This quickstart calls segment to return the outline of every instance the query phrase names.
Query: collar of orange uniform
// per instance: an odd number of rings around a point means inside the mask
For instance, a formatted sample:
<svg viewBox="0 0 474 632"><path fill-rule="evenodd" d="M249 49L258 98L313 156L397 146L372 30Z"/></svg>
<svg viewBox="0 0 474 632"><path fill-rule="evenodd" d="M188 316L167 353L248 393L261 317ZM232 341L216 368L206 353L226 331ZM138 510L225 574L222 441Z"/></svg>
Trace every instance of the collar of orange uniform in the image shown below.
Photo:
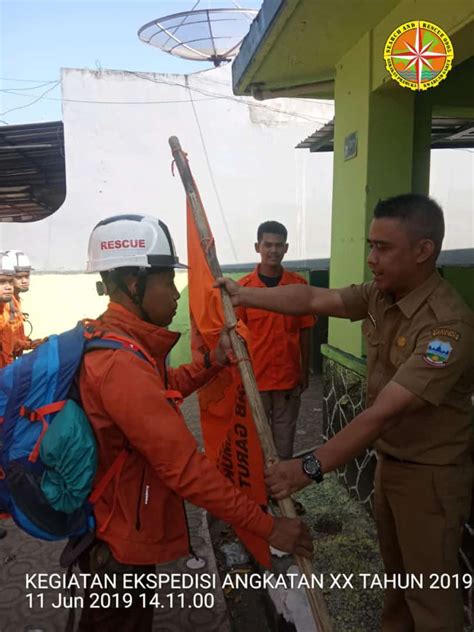
<svg viewBox="0 0 474 632"><path fill-rule="evenodd" d="M406 318L411 318L421 305L433 292L438 286L441 281L441 277L437 271L435 271L419 286L397 302L397 306Z"/></svg>
<svg viewBox="0 0 474 632"><path fill-rule="evenodd" d="M286 285L294 283L293 277L292 273L288 271L282 266L282 275L278 285ZM255 268L253 272L251 273L253 277L253 282L256 286L264 288L267 287L261 280L259 276L260 264L258 264Z"/></svg>
<svg viewBox="0 0 474 632"><path fill-rule="evenodd" d="M141 319L121 305L110 301L106 311L100 318L99 321L104 327L104 329L119 332L134 339L148 352L156 359L167 355L180 338L180 334L149 323Z"/></svg>

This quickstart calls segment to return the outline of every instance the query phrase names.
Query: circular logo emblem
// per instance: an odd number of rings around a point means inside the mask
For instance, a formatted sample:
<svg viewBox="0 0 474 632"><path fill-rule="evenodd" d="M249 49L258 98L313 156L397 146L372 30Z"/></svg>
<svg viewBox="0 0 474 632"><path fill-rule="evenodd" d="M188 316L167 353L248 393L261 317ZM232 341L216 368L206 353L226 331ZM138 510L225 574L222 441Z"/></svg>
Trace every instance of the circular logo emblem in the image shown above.
<svg viewBox="0 0 474 632"><path fill-rule="evenodd" d="M384 50L384 58L386 67L392 78L402 86L414 90L425 90L436 86L444 79L451 68L453 56L453 46L447 34L438 26L429 22L420 20L406 23L400 26L390 34L386 42Z"/></svg>

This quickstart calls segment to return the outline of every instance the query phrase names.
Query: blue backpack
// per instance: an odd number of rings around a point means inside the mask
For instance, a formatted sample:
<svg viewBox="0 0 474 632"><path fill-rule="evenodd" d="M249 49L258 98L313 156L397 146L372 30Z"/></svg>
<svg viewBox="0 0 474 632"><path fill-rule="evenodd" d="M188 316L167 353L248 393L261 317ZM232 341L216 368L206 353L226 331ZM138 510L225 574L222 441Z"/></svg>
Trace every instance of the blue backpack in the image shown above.
<svg viewBox="0 0 474 632"><path fill-rule="evenodd" d="M135 342L111 333L95 330L92 323L84 321L71 330L59 335L52 335L34 351L21 357L0 371L0 517L11 517L20 528L34 537L46 540L59 540L81 536L95 529L93 505L121 469L128 455L127 448L122 451L90 494L97 467L96 444L91 427L79 403L78 390L75 380L84 353L97 349L124 349L154 364L153 360Z"/></svg>

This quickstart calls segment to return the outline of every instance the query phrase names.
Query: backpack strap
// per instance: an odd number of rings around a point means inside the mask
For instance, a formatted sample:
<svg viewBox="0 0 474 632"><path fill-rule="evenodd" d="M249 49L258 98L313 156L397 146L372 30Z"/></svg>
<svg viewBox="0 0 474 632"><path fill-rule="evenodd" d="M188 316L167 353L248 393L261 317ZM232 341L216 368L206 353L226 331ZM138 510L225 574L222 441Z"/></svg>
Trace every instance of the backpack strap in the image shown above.
<svg viewBox="0 0 474 632"><path fill-rule="evenodd" d="M125 448L117 455L112 464L103 476L89 497L90 504L95 504L99 499L112 479L119 475L130 452L130 448Z"/></svg>
<svg viewBox="0 0 474 632"><path fill-rule="evenodd" d="M85 337L88 339L85 345L85 352L100 349L121 349L133 353L138 357L149 362L156 370L156 361L138 344L135 341L110 332L93 332L89 329L85 329ZM89 497L89 501L92 505L96 504L109 484L114 480L114 489L112 505L109 515L99 530L104 531L107 527L115 511L116 503L118 495L118 484L121 473L131 449L128 445L117 455L112 464L103 476L94 489Z"/></svg>
<svg viewBox="0 0 474 632"><path fill-rule="evenodd" d="M118 486L120 475L130 452L130 448L126 447L119 453L110 467L106 472L92 493L89 498L89 502L93 505L97 502L104 492L109 483L114 479L114 488L112 506L108 516L103 525L100 527L99 532L104 532L110 522L115 511L116 503L118 496Z"/></svg>
<svg viewBox="0 0 474 632"><path fill-rule="evenodd" d="M87 341L85 345L85 352L97 349L122 349L133 353L142 359L144 359L150 363L156 369L156 362L153 357L134 340L109 332L107 333L99 333L95 335L86 335Z"/></svg>
<svg viewBox="0 0 474 632"><path fill-rule="evenodd" d="M42 430L28 458L30 462L35 463L38 459L41 442L48 428L48 424L45 417L46 415L60 411L66 403L66 399L61 401L55 402L35 409L31 409L25 406L20 406L19 414L31 422L36 422L41 421L42 425Z"/></svg>

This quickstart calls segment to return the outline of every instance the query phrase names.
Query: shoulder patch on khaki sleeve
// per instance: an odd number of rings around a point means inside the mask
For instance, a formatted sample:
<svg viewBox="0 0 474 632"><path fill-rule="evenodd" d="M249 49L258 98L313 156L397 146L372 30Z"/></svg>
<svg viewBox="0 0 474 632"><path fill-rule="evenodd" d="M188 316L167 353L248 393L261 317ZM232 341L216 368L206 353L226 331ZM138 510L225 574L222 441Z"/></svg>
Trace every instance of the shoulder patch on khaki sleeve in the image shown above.
<svg viewBox="0 0 474 632"><path fill-rule="evenodd" d="M451 338L457 341L461 338L461 334L458 331L451 329L443 327L440 327L432 329L431 334L433 336L443 336Z"/></svg>
<svg viewBox="0 0 474 632"><path fill-rule="evenodd" d="M431 366L439 368L445 367L453 349L452 345L448 342L444 342L438 339L433 339L428 344L423 360Z"/></svg>

